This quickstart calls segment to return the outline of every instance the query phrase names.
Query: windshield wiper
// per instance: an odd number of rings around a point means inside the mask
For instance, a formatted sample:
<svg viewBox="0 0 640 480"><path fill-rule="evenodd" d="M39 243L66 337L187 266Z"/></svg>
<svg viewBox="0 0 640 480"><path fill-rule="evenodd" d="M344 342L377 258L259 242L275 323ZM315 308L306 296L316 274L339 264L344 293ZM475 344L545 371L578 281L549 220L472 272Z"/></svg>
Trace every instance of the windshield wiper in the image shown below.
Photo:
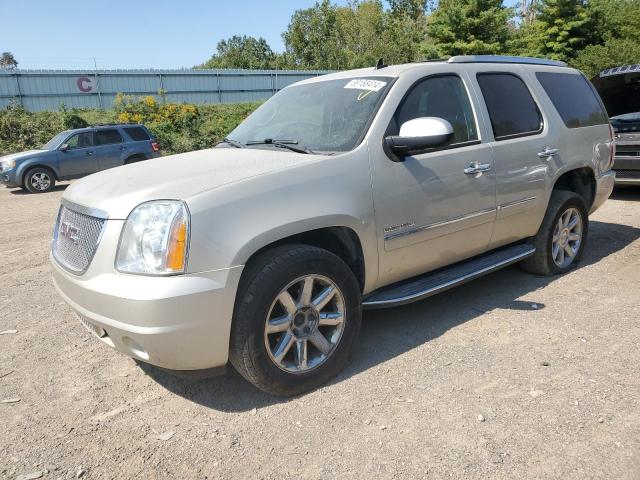
<svg viewBox="0 0 640 480"><path fill-rule="evenodd" d="M296 146L300 143L296 140L280 140L267 138L263 140L258 140L250 141L246 142L246 145L272 145L276 147L281 148L287 149L298 153L311 154L315 152L302 145Z"/></svg>
<svg viewBox="0 0 640 480"><path fill-rule="evenodd" d="M226 143L236 148L246 148L246 145L238 141L226 137L218 144L222 143Z"/></svg>

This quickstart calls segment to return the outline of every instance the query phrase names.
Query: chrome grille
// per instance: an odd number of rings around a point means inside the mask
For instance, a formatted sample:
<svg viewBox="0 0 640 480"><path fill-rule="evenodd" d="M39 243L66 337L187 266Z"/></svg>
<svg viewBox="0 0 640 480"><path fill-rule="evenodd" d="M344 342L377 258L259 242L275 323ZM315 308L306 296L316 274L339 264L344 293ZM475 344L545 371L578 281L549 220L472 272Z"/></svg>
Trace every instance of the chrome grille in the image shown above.
<svg viewBox="0 0 640 480"><path fill-rule="evenodd" d="M57 222L55 228L52 249L54 257L64 267L74 273L80 274L86 270L91 262L98 246L103 228L106 220L80 213L62 205L60 209Z"/></svg>

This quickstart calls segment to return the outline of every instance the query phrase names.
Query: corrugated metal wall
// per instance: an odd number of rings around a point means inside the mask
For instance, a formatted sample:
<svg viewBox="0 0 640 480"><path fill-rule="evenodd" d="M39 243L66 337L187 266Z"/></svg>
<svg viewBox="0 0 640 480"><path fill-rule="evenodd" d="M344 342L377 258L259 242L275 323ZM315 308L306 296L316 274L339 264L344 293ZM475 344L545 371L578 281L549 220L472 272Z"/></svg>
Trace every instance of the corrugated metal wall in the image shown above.
<svg viewBox="0 0 640 480"><path fill-rule="evenodd" d="M100 71L42 70L0 70L0 109L15 100L30 111L57 110L62 104L70 108L111 108L117 93L136 95L156 95L163 89L169 102L202 104L209 103L231 103L264 100L286 86L304 79L328 73L323 71L205 70L104 70Z"/></svg>

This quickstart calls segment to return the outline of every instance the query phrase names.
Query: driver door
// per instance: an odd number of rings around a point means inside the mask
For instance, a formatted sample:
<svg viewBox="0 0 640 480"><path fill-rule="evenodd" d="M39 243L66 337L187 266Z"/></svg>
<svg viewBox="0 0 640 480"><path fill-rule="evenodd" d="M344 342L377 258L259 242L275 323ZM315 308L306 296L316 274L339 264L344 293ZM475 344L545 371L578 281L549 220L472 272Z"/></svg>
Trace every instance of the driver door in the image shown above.
<svg viewBox="0 0 640 480"><path fill-rule="evenodd" d="M381 157L372 162L374 170L373 180L375 212L379 243L379 280L382 285L391 283L468 258L486 251L490 242L496 215L496 189L491 146L481 142L473 106L464 83L455 73L425 77L414 84L401 102L388 127L386 135L397 135L402 124L409 120L422 117L437 117L447 120L454 128L454 137L447 146L406 157L403 161L393 162L387 152L381 152ZM482 171L473 172L469 169L475 166L482 166Z"/></svg>
<svg viewBox="0 0 640 480"><path fill-rule="evenodd" d="M98 165L94 149L93 131L87 131L72 135L64 143L68 146L68 150L59 150L57 153L59 161L59 167L62 178L72 178L90 174L98 171Z"/></svg>

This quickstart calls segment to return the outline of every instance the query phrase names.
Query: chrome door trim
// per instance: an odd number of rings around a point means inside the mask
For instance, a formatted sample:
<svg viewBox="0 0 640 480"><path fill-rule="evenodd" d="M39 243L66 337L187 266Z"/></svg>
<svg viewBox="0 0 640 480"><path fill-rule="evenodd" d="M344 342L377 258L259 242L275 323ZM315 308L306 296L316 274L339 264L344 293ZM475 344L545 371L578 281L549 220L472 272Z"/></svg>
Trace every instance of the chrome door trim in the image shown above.
<svg viewBox="0 0 640 480"><path fill-rule="evenodd" d="M424 241L461 230L468 227L467 223L472 222L475 226L494 221L496 217L497 208L488 208L466 215L448 220L412 228L397 232L389 233L384 236L385 250L391 250L422 241ZM414 242L401 242L401 239L425 233L428 238L418 239L416 238Z"/></svg>
<svg viewBox="0 0 640 480"><path fill-rule="evenodd" d="M510 208L518 205L534 201L537 199L537 196L533 196L525 198L514 201L499 205L498 210Z"/></svg>
<svg viewBox="0 0 640 480"><path fill-rule="evenodd" d="M533 207L536 200L537 200L537 196L533 196L521 199L520 199L502 204L497 206L497 217L498 219L506 217L516 213L522 212L528 210Z"/></svg>

